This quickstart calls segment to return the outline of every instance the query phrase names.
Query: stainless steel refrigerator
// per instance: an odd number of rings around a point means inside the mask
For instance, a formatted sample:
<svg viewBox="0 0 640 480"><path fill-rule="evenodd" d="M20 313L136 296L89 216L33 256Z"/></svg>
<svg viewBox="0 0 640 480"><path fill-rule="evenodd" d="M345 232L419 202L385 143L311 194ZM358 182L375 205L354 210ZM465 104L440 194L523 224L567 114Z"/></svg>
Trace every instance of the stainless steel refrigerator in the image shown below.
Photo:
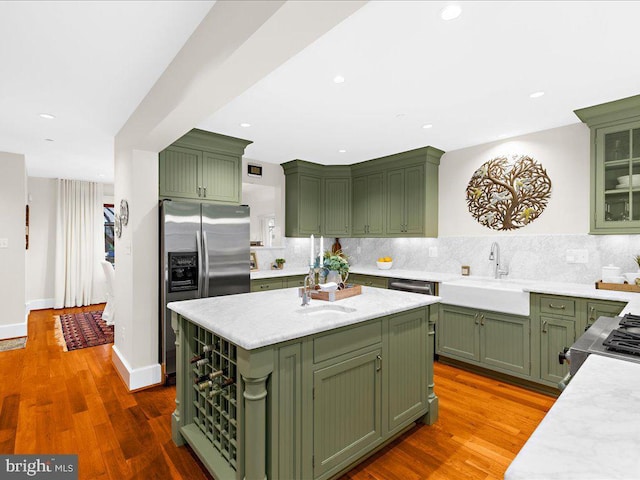
<svg viewBox="0 0 640 480"><path fill-rule="evenodd" d="M171 326L171 311L166 308L168 302L250 292L250 230L249 207L163 200L160 205L160 360L164 367L165 383L174 383L176 363L175 335Z"/></svg>

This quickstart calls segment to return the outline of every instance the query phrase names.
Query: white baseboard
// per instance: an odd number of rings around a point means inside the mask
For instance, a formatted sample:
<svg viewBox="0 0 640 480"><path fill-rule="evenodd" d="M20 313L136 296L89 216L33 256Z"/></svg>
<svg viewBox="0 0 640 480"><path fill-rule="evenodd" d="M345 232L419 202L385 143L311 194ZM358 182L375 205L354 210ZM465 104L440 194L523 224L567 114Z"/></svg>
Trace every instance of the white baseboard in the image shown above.
<svg viewBox="0 0 640 480"><path fill-rule="evenodd" d="M112 348L112 362L117 371L129 390L132 391L151 386L161 383L162 370L160 364L154 364L139 368L133 369L125 358L115 345Z"/></svg>
<svg viewBox="0 0 640 480"><path fill-rule="evenodd" d="M30 311L35 310L46 309L50 309L54 308L55 303L54 298L47 298L43 299L37 299L28 301L26 305L27 315Z"/></svg>
<svg viewBox="0 0 640 480"><path fill-rule="evenodd" d="M5 325L0 325L0 340L27 336L27 324L26 319L24 323L20 323Z"/></svg>

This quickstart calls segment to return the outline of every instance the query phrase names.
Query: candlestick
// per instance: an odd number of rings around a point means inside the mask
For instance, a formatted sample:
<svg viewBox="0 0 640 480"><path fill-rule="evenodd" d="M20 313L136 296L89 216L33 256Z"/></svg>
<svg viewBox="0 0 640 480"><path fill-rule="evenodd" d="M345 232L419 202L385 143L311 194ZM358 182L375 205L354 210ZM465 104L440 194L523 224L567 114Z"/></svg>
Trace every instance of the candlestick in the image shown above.
<svg viewBox="0 0 640 480"><path fill-rule="evenodd" d="M310 265L314 265L315 264L314 245L314 236L313 233L310 237L310 252L309 263Z"/></svg>
<svg viewBox="0 0 640 480"><path fill-rule="evenodd" d="M323 261L324 252L323 243L323 236L321 236L320 239L320 248L319 252L320 260L320 265L322 265Z"/></svg>

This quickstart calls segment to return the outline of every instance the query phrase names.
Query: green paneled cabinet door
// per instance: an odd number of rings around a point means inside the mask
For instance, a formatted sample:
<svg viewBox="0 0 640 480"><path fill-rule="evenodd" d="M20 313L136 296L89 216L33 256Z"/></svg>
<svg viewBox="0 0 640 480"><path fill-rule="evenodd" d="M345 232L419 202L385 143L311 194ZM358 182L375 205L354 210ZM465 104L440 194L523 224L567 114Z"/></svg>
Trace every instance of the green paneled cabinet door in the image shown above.
<svg viewBox="0 0 640 480"><path fill-rule="evenodd" d="M428 326L425 311L421 310L397 315L390 319L388 325L388 352L384 360L384 367L387 371L388 385L384 390L388 392L387 429L392 432L400 429L418 413L427 407L427 362L415 360L428 358Z"/></svg>
<svg viewBox="0 0 640 480"><path fill-rule="evenodd" d="M317 234L321 234L321 178L313 176L301 175L299 179L300 184L298 220L299 229L299 233L303 235Z"/></svg>
<svg viewBox="0 0 640 480"><path fill-rule="evenodd" d="M626 304L619 302L587 301L586 307L587 311L587 326L592 325L600 316L613 317L618 316Z"/></svg>
<svg viewBox="0 0 640 480"><path fill-rule="evenodd" d="M322 231L323 235L329 235L339 237L347 236L350 234L351 210L351 178L324 178L324 219Z"/></svg>
<svg viewBox="0 0 640 480"><path fill-rule="evenodd" d="M357 458L358 454L382 438L381 415L382 392L381 369L381 350L377 349L314 372L313 427L314 438L313 443L313 478L327 478L338 472L342 464L352 458Z"/></svg>
<svg viewBox="0 0 640 480"><path fill-rule="evenodd" d="M475 310L441 304L436 337L438 344L438 353L448 356L463 360L480 361L480 339L478 334L479 316L478 312Z"/></svg>
<svg viewBox="0 0 640 480"><path fill-rule="evenodd" d="M422 235L425 231L425 177L423 164L401 169L387 171L387 183L388 187L387 202L387 234L404 235Z"/></svg>
<svg viewBox="0 0 640 480"><path fill-rule="evenodd" d="M241 184L239 162L239 158L228 155L217 153L204 152L201 169L202 198L205 200L214 200L218 202L231 203L240 203L241 196L240 191Z"/></svg>
<svg viewBox="0 0 640 480"><path fill-rule="evenodd" d="M567 364L559 364L558 355L564 348L572 345L576 339L576 321L542 315L540 318L540 351L541 355L540 378L557 385L568 372L569 368Z"/></svg>
<svg viewBox="0 0 640 480"><path fill-rule="evenodd" d="M492 312L479 311L480 321L479 327L480 335L480 341L481 363L503 371L516 373L526 376L530 374L531 367L530 360L530 318L514 316Z"/></svg>
<svg viewBox="0 0 640 480"><path fill-rule="evenodd" d="M352 212L353 220L352 233L354 237L379 236L384 234L385 230L384 218L385 198L385 174L382 172L363 176L354 177L352 182L353 190Z"/></svg>
<svg viewBox="0 0 640 480"><path fill-rule="evenodd" d="M159 181L160 179L159 191L161 196L173 198L191 198L195 199L199 198L199 170L202 160L202 153L201 151L180 147L172 146L159 153Z"/></svg>

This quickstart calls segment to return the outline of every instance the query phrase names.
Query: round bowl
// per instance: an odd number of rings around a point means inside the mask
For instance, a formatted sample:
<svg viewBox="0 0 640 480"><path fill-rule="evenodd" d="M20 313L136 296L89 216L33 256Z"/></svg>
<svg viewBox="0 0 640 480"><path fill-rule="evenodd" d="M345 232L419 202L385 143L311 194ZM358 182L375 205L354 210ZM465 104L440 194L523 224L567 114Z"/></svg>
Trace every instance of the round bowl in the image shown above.
<svg viewBox="0 0 640 480"><path fill-rule="evenodd" d="M378 269L385 270L391 269L393 262L378 262L378 261L376 262Z"/></svg>
<svg viewBox="0 0 640 480"><path fill-rule="evenodd" d="M629 284L635 285L635 282L636 278L640 277L640 273L639 272L636 272L632 273L625 273L623 274Z"/></svg>

